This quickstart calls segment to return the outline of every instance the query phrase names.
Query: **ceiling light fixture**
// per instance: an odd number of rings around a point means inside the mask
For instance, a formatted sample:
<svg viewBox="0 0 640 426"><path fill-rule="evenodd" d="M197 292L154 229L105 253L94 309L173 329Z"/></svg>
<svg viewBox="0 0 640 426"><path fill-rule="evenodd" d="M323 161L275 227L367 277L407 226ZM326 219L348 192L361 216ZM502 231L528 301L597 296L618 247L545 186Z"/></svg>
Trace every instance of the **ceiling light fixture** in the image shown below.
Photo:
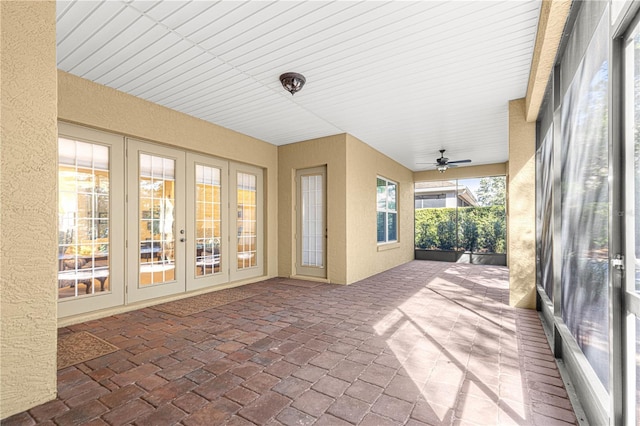
<svg viewBox="0 0 640 426"><path fill-rule="evenodd" d="M437 170L441 173L443 173L449 168L445 165L439 165L441 166L437 166Z"/></svg>
<svg viewBox="0 0 640 426"><path fill-rule="evenodd" d="M288 72L280 75L280 81L285 90L289 92L293 95L297 92L302 89L302 88L306 82L306 78L301 74L293 72Z"/></svg>

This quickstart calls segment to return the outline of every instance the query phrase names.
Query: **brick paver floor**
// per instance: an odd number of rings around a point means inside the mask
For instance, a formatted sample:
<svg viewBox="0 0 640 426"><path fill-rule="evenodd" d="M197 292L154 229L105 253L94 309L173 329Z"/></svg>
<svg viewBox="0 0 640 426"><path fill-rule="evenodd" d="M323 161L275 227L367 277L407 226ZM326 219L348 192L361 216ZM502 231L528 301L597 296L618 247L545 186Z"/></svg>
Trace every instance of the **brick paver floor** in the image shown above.
<svg viewBox="0 0 640 426"><path fill-rule="evenodd" d="M504 425L519 424L555 425L576 424L576 419L536 312L508 307L508 270L503 267L414 261L349 286L323 284L312 289L285 284L291 280L273 279L250 285L263 291L259 295L182 318L147 308L61 329L59 333L86 330L121 348L117 352L58 371L58 399L6 419L2 424L181 425L424 425L457 424Z"/></svg>

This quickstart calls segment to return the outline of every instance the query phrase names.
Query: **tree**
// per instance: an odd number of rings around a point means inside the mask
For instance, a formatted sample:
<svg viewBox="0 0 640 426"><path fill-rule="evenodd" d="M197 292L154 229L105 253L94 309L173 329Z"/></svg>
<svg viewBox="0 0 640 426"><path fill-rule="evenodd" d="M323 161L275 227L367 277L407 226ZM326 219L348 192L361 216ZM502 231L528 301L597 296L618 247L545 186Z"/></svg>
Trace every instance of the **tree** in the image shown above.
<svg viewBox="0 0 640 426"><path fill-rule="evenodd" d="M476 194L478 202L480 206L492 206L496 205L500 206L504 206L506 202L506 179L502 175L497 177L487 177L481 178L479 187Z"/></svg>

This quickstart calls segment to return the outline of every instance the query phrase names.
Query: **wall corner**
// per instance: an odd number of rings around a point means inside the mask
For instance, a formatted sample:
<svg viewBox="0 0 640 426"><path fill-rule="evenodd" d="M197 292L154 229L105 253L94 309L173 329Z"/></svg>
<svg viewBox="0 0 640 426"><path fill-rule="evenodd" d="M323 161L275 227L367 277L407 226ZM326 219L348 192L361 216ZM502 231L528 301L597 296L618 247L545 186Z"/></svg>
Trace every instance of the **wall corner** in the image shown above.
<svg viewBox="0 0 640 426"><path fill-rule="evenodd" d="M510 305L516 307L535 309L536 275L536 249L535 240L536 236L535 205L535 164L536 122L527 122L525 98L509 101L509 161L507 165L508 193L507 209L508 215L508 230L507 235L508 253Z"/></svg>

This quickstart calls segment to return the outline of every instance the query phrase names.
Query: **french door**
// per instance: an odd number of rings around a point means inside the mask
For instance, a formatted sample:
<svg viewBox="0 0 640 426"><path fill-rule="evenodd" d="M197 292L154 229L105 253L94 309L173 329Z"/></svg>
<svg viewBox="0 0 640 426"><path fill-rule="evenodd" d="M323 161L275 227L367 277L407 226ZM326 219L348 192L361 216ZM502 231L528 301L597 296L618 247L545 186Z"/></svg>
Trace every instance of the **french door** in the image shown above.
<svg viewBox="0 0 640 426"><path fill-rule="evenodd" d="M193 153L187 153L187 222L186 226L187 236L186 248L187 252L187 290L194 290L228 282L229 278L229 230L228 171L228 162Z"/></svg>
<svg viewBox="0 0 640 426"><path fill-rule="evenodd" d="M127 301L132 302L184 292L186 288L186 245L187 239L185 223L185 176L186 156L184 151L135 140L128 139L128 209L127 222L128 226L127 251L128 268L127 291Z"/></svg>
<svg viewBox="0 0 640 426"><path fill-rule="evenodd" d="M297 170L296 175L296 223L297 227L296 234L296 274L301 275L322 278L327 278L326 257L326 167L318 167L309 169Z"/></svg>
<svg viewBox="0 0 640 426"><path fill-rule="evenodd" d="M124 291L125 285L123 248L125 243L124 196L124 142L122 137L65 123L58 123L59 134L58 147L58 248L58 313L60 317L75 315L124 304Z"/></svg>
<svg viewBox="0 0 640 426"><path fill-rule="evenodd" d="M261 168L233 163L203 155L130 139L128 143L128 191L127 301L132 302L172 295L263 275L263 178Z"/></svg>
<svg viewBox="0 0 640 426"><path fill-rule="evenodd" d="M230 220L230 277L231 281L237 281L263 275L264 266L263 240L263 175L261 169L247 165L231 163L229 169L230 187L230 215L234 216Z"/></svg>
<svg viewBox="0 0 640 426"><path fill-rule="evenodd" d="M263 231L263 172L260 168L231 162L203 155L59 122L59 212L58 289L60 318L150 299L158 298L262 276L264 272Z"/></svg>

